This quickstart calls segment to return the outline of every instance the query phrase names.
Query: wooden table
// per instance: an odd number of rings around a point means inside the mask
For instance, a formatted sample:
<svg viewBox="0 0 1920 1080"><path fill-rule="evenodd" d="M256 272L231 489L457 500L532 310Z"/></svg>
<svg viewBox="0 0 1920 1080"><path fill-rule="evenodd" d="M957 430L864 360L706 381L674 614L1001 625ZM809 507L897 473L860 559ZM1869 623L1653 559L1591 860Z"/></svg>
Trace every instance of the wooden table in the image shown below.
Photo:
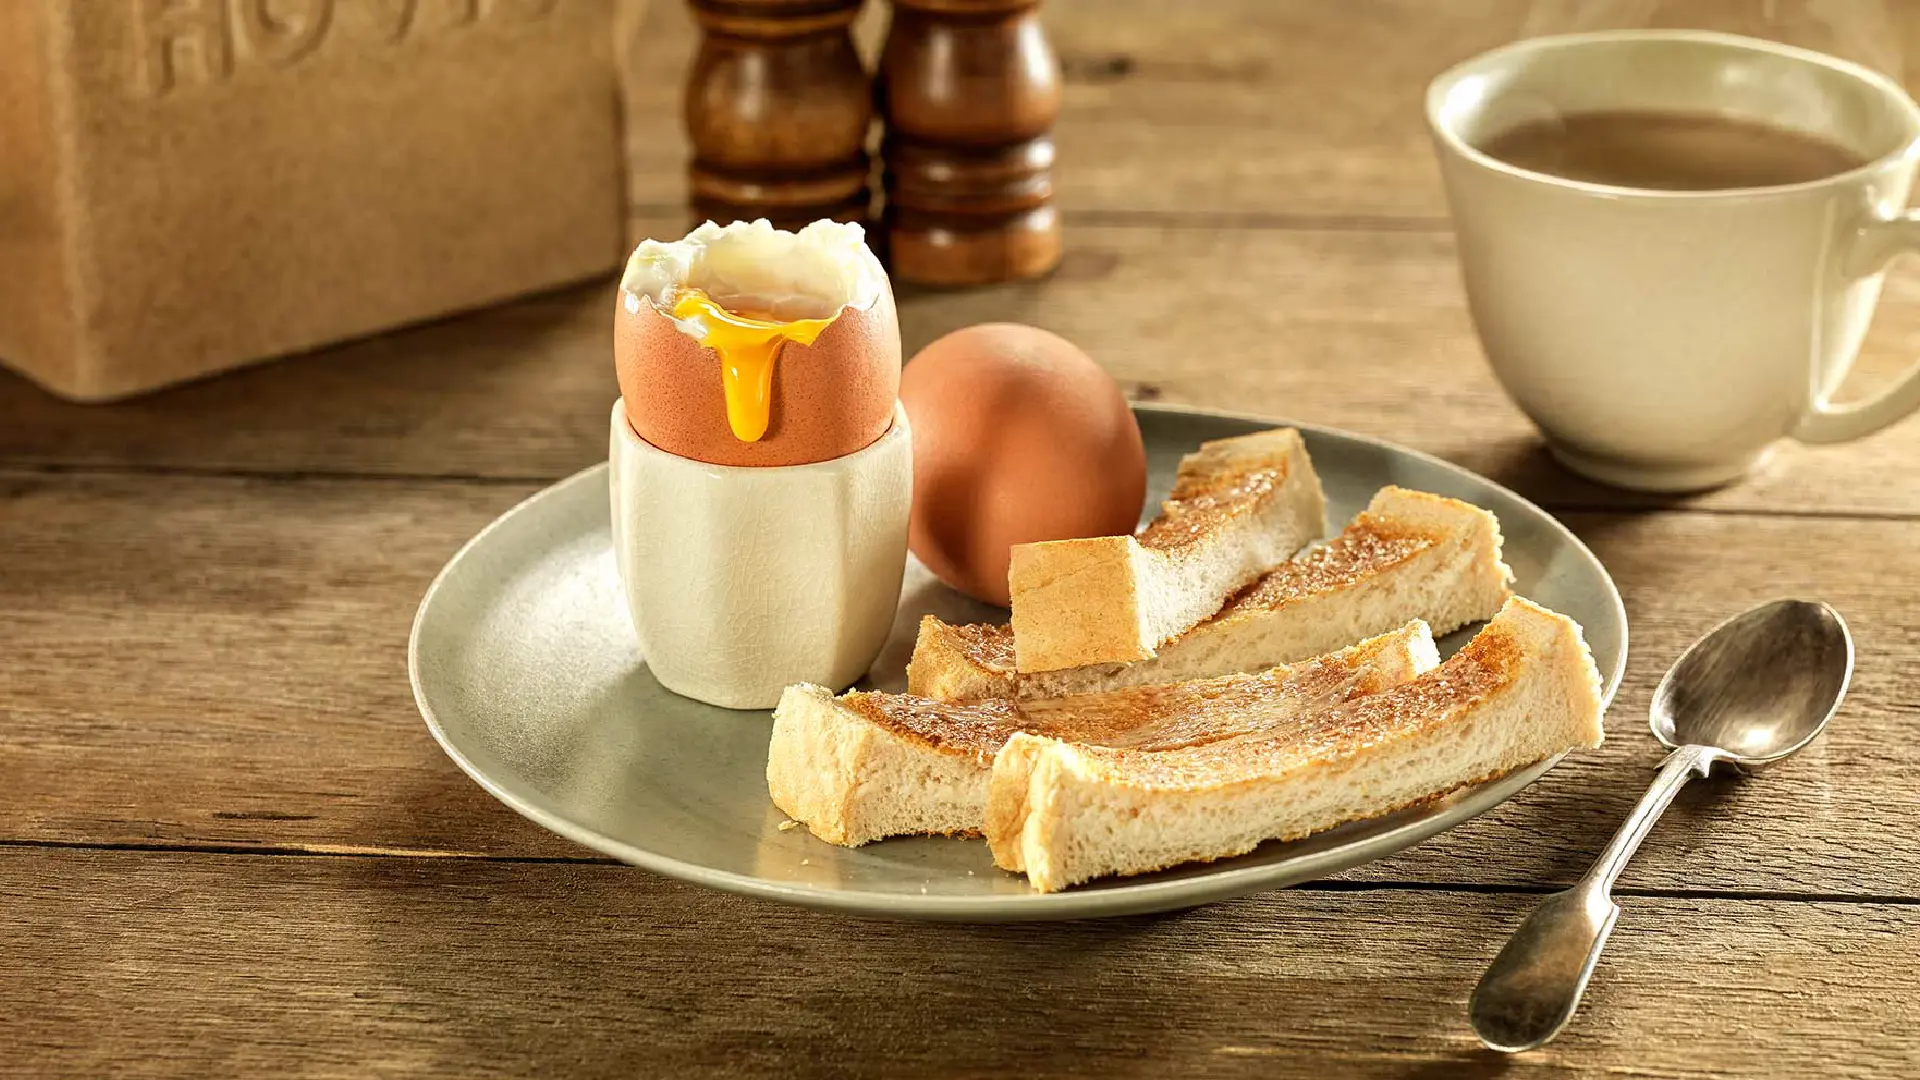
<svg viewBox="0 0 1920 1080"><path fill-rule="evenodd" d="M238 1076L760 1074L1189 1076L1800 1075L1887 1077L1920 1073L1920 788L1908 743L1920 720L1919 421L1846 448L1784 451L1752 482L1694 499L1648 499L1583 484L1554 469L1484 368L1463 305L1444 208L1418 116L1418 89L1441 66L1524 30L1522 0L1331 5L1312 0L1202 4L1053 0L1048 17L1069 74L1059 180L1071 255L1047 282L903 299L908 349L981 319L1031 320L1081 342L1139 397L1256 411L1387 436L1494 476L1554 509L1597 550L1625 591L1634 648L1603 750L1577 756L1511 804L1405 854L1317 884L1163 917L1001 929L861 922L705 891L611 863L522 821L463 777L428 738L409 698L403 652L411 613L428 580L460 542L518 499L603 457L610 283L526 301L106 409L60 405L11 377L0 379L0 1074ZM1580 1017L1552 1047L1510 1063L1476 1048L1463 1017L1472 982L1537 895L1570 882L1625 814L1660 758L1643 720L1650 689L1684 643L1727 613L1781 593L1827 598L1851 619L1861 652L1852 697L1826 739L1763 778L1691 786L1624 877L1623 917ZM691 33L677 4L658 4L634 53L635 231L677 232L680 197L676 88ZM1868 384L1920 355L1920 276L1894 279L1862 367Z"/></svg>

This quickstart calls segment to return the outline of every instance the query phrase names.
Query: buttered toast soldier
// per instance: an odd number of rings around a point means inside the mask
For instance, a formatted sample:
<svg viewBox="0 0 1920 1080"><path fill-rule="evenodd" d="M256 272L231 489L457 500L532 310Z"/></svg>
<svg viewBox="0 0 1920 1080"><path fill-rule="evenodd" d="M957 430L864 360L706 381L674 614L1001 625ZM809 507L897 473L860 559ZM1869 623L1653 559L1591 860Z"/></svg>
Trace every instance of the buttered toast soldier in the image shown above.
<svg viewBox="0 0 1920 1080"><path fill-rule="evenodd" d="M1382 489L1337 538L1281 564L1232 597L1219 612L1159 648L1154 658L1127 664L1099 664L1047 672L1017 673L1014 664L1012 627L985 624L951 626L930 615L923 618L908 673L908 693L950 702L1009 696L1039 698L1256 670L1325 653L1420 618L1440 636L1495 615L1510 595L1511 572L1502 560L1499 524L1491 513L1461 501L1395 487Z"/></svg>
<svg viewBox="0 0 1920 1080"><path fill-rule="evenodd" d="M1418 622L1325 657L1250 675L1239 674L1169 686L1130 688L1045 701L988 700L971 704L948 704L906 695L855 692L836 698L820 687L790 687L776 710L767 774L774 804L829 842L854 846L891 835L919 833L978 834L984 827L990 776L997 753L1020 732L1039 732L1074 741L1141 750L1164 750L1251 735L1304 713L1404 683L1439 663L1428 627Z"/></svg>
<svg viewBox="0 0 1920 1080"><path fill-rule="evenodd" d="M1275 429L1207 443L1182 459L1172 491L1159 516L1135 535L1053 541L1013 546L1009 574L1016 667L1020 672L1044 672L1090 664L1151 659L1157 648L1215 613L1236 592L1325 532L1325 497L1300 434L1294 429Z"/></svg>

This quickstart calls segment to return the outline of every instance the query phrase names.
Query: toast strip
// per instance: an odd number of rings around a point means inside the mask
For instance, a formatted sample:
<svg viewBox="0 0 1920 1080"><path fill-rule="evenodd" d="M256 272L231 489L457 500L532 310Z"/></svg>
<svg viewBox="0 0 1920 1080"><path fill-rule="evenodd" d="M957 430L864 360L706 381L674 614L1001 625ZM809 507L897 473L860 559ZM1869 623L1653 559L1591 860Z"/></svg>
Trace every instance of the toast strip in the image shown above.
<svg viewBox="0 0 1920 1080"><path fill-rule="evenodd" d="M769 791L776 806L830 843L854 846L899 833L979 833L985 825L989 783L997 753L1023 731L1131 749L1168 750L1250 735L1290 716L1403 684L1439 664L1429 628L1417 622L1336 653L1261 673L1025 703L1003 698L962 706L902 695L858 691L836 698L824 688L804 684L788 687L775 713L767 770Z"/></svg>
<svg viewBox="0 0 1920 1080"><path fill-rule="evenodd" d="M1009 578L1017 669L1023 672L1056 670L1096 663L1137 661L1154 656L1156 648L1219 610L1229 597L1324 532L1324 495L1298 431L1276 429L1207 443L1181 461L1173 491L1158 517L1133 536L1099 537L1015 545L1011 550Z"/></svg>
<svg viewBox="0 0 1920 1080"><path fill-rule="evenodd" d="M932 616L924 616L908 671L908 693L940 700L962 702L997 697L1047 698L1257 670L1325 653L1420 618L1439 636L1493 616L1510 595L1511 573L1502 560L1500 527L1493 514L1459 500L1388 486L1331 542L1285 562L1234 596L1220 612L1161 647L1153 659L1022 674L1015 669L1013 629L989 624L949 625Z"/></svg>
<svg viewBox="0 0 1920 1080"><path fill-rule="evenodd" d="M1265 841L1299 838L1353 820L1378 816L1573 748L1598 746L1602 738L1600 680L1577 623L1569 619L1516 597L1481 633L1439 667L1404 685L1296 716L1261 733L1168 751L1108 749L1029 732L1012 737L995 762L985 831L998 865L1025 873L1038 891L1055 891L1095 877L1133 874L1243 854Z"/></svg>

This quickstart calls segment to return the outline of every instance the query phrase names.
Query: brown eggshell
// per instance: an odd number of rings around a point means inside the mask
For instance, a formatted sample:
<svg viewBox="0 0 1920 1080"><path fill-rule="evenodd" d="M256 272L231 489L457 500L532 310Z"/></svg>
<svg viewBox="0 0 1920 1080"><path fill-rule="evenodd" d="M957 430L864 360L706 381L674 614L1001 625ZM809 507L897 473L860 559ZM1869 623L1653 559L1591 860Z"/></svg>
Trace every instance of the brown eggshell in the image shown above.
<svg viewBox="0 0 1920 1080"><path fill-rule="evenodd" d="M774 368L769 428L760 440L745 443L734 436L727 422L719 355L676 328L674 322L642 298L637 312L628 312L623 295L615 304L615 364L628 418L637 434L655 447L683 457L719 465L759 467L798 465L841 457L868 446L890 427L900 382L901 352L896 312L890 289L867 309L845 308L810 346L790 341L783 344Z"/></svg>
<svg viewBox="0 0 1920 1080"><path fill-rule="evenodd" d="M1051 332L1017 324L985 324L956 331L927 346L905 367L900 394L912 425L914 489L909 531L909 548L940 580L978 599L1003 606L1009 601L1007 575L1012 544L1133 532L1145 495L1146 466L1141 434L1126 399L1116 382L1080 348Z"/></svg>

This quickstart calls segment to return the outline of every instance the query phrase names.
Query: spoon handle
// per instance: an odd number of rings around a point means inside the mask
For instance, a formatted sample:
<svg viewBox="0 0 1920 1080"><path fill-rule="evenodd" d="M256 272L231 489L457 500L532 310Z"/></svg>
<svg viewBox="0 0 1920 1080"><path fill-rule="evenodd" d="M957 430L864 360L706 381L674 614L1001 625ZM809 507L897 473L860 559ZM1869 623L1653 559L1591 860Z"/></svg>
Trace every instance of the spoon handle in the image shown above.
<svg viewBox="0 0 1920 1080"><path fill-rule="evenodd" d="M1616 878L1681 787L1694 776L1703 776L1721 753L1706 746L1684 746L1672 752L1636 808L1586 874L1571 888L1547 897L1519 927L1485 973L1469 1001L1469 1018L1480 1040L1493 1049L1515 1053L1536 1048L1551 1040L1572 1017L1619 911L1610 894Z"/></svg>

